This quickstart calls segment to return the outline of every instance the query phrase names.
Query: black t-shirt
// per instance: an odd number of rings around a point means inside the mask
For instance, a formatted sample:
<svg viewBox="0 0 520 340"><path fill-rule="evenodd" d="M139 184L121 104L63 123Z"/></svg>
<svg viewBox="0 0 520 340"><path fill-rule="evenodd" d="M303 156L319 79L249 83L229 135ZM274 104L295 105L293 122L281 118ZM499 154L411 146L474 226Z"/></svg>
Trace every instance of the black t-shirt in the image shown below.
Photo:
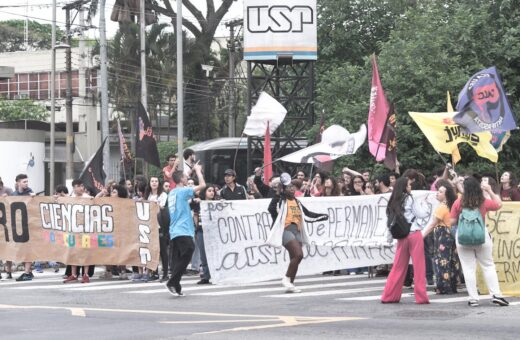
<svg viewBox="0 0 520 340"><path fill-rule="evenodd" d="M246 191L244 187L238 184L236 184L234 190L231 190L227 185L222 189L220 193L220 197L225 200L243 200L247 199L247 196Z"/></svg>

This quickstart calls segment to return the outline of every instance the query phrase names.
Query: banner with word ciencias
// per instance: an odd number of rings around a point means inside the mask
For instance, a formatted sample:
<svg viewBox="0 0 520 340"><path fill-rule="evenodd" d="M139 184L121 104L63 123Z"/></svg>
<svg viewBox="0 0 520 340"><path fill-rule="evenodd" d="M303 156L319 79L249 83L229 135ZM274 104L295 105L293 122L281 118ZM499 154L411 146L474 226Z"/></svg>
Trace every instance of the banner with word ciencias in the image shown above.
<svg viewBox="0 0 520 340"><path fill-rule="evenodd" d="M341 197L300 198L300 202L312 212L329 214L329 220L321 222L310 223L306 226L310 244L303 247L304 258L300 265L298 274L304 275L320 273L325 271L378 265L392 263L395 252L395 244L389 245L387 241L386 210L389 194ZM201 212L204 240L209 269L214 283L237 284L264 281L283 277L289 263L289 253L282 247L276 248L269 246L266 242L273 220L267 210L270 199L239 201L201 201ZM413 193L416 200L423 200L430 213L437 206L434 192L418 191ZM429 222L429 217L420 222L425 224Z"/></svg>
<svg viewBox="0 0 520 340"><path fill-rule="evenodd" d="M159 262L158 222L157 221L158 206L155 202L140 201L118 198L91 198L51 197L2 197L0 201L0 259L26 262L39 261L55 261L72 265L122 265L143 266L155 270Z"/></svg>
<svg viewBox="0 0 520 340"><path fill-rule="evenodd" d="M493 256L501 290L504 295L520 296L520 203L512 202L503 202L502 208L496 212L489 212L486 217L486 226L493 240ZM484 280L480 273L478 276L478 283L479 291L483 294L487 294L488 290Z"/></svg>

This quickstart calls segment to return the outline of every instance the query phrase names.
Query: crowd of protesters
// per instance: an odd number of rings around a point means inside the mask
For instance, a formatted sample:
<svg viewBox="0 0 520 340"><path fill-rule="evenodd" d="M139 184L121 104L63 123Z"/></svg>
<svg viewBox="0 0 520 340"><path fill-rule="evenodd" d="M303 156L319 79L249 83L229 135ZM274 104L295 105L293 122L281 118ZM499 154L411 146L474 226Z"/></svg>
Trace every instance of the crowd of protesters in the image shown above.
<svg viewBox="0 0 520 340"><path fill-rule="evenodd" d="M517 179L511 171L505 171L497 182L492 174L457 174L449 164L427 177L419 170L409 169L402 173L388 172L373 176L370 170L357 171L344 167L339 177L317 171L310 173L300 170L295 173L290 184L295 197L352 196L390 194L389 209L401 210L411 226L410 234L405 238L399 240L394 265L382 265L375 268L350 268L344 272L352 274L376 271L376 276L389 276L382 298L383 303L399 302L403 286L408 287L414 286L417 303L429 303L426 288L427 284L438 294L453 294L465 282L470 297L469 306L478 306L475 274L476 262L480 264L489 289L493 295L493 302L500 305L507 305L500 292L491 253L492 242L488 234L484 245L475 248L459 245L455 236L457 219L464 207L479 208L484 219L487 211L500 209L502 201L520 201L520 195ZM181 160L174 153L168 156L161 176L145 177L139 174L133 180L109 181L105 188L96 195L91 194L80 179L72 181L73 191L69 194L67 187L62 185L57 186L54 195L89 198L106 196L118 199L146 200L159 204L160 212L158 216L161 265L154 272L141 267L107 266L101 278L110 279L116 276L138 282L158 280L165 282L172 295L182 295L180 280L183 274L201 275L198 284L211 284L211 274L208 267L203 238L204 226L200 218L200 200L239 200L269 198L276 198L281 189L280 177L276 174L265 181L261 168L257 168L248 179L239 179L247 185L239 185L236 172L232 169L225 170L221 185L205 183L201 168L192 149L186 149ZM439 204L429 225L421 225L417 222L424 213L419 203L413 200L411 190L434 190ZM94 273L94 266L67 266L63 283L88 282ZM0 177L0 196L34 195L28 184L29 179L23 173L16 177L14 190L5 186ZM41 271L42 263L23 263L24 272L15 280L28 281L34 278L32 270ZM3 267L8 279L12 278L12 262L6 260ZM294 281L294 274L289 274L290 282L285 282L286 287ZM58 271L58 264L49 262L49 266ZM340 270L323 274L341 274ZM413 266L408 264L411 255ZM183 170L178 170L181 161ZM296 254L299 247L293 247Z"/></svg>

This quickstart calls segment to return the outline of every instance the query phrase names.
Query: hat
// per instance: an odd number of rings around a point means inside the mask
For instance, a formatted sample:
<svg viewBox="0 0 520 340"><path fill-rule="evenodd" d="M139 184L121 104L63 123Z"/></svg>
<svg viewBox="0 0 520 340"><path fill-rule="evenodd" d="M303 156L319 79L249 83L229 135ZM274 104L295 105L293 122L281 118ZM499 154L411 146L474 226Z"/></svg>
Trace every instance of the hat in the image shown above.
<svg viewBox="0 0 520 340"><path fill-rule="evenodd" d="M227 169L226 171L225 169L224 176L229 175L234 176L232 177L236 177L236 172L232 169Z"/></svg>

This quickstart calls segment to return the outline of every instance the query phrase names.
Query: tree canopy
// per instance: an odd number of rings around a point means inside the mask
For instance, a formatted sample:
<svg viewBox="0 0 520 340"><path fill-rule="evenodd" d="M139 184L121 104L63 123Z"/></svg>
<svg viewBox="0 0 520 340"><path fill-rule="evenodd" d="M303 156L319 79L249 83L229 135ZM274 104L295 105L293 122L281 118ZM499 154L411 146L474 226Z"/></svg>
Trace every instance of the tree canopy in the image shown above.
<svg viewBox="0 0 520 340"><path fill-rule="evenodd" d="M5 52L11 52L20 51L25 49L24 42L24 20L8 20L6 21L0 21L0 53ZM50 49L52 44L51 33L52 29L52 25L48 24L42 24L30 19L28 22L29 37L28 35L28 44L30 49ZM58 42L63 35L63 32L58 28L56 31L56 38Z"/></svg>
<svg viewBox="0 0 520 340"><path fill-rule="evenodd" d="M10 100L0 99L0 121L4 121L25 120L23 119L32 120L38 120L43 121L48 118L49 114L45 107L36 103L31 100L26 99L16 100Z"/></svg>
<svg viewBox="0 0 520 340"><path fill-rule="evenodd" d="M378 63L381 80L388 100L395 103L397 114L398 159L404 168L432 169L442 162L423 134L408 115L409 111L446 112L446 91L450 91L454 100L471 75L482 69L495 65L500 72L513 112L518 112L520 108L520 13L520 2L516 0L489 1L479 0L447 0L441 1L427 0L415 3L411 1L345 1L343 10L348 13L350 5L355 10L362 4L370 3L370 13L379 13L388 29L376 29L377 34L360 36L357 47L349 54L345 54L349 44L340 45L335 42L351 41L353 33L346 30L335 31L331 43L329 28L337 16L342 16L334 6L339 6L337 1L326 0L322 2L319 24L319 45L326 63L321 64L321 54L318 61L317 108L326 112L327 124L339 124L353 131L367 121L370 92L371 71L370 56L373 52L378 52ZM513 130L512 137L499 155L499 168L514 168L520 166L520 136ZM483 171L494 171L494 164L478 157L471 148L459 144L462 156L460 167ZM366 159L373 159L366 146L356 154L339 162L338 167L347 164L355 168L367 167ZM355 32L373 32L364 24L353 28ZM367 23L369 18L375 19L372 14L366 14L367 18L357 18L356 23Z"/></svg>

